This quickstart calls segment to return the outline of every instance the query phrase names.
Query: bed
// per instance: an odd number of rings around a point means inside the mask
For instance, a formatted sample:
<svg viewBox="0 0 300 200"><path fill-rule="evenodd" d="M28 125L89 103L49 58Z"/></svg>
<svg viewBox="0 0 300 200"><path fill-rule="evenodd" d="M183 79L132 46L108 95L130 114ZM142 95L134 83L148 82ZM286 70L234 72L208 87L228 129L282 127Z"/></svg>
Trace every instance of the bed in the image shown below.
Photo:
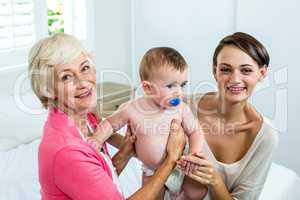
<svg viewBox="0 0 300 200"><path fill-rule="evenodd" d="M37 153L38 147L40 140L38 139L26 144L24 144L5 152L0 152L0 200L35 200L40 199L38 178ZM296 173L289 169L279 164L273 163L269 172L265 186L260 199L263 200L296 200L300 199L300 179ZM140 163L137 159L132 159L120 177L123 193L126 197L138 189L141 183L140 177ZM110 150L113 152L115 151L112 147Z"/></svg>

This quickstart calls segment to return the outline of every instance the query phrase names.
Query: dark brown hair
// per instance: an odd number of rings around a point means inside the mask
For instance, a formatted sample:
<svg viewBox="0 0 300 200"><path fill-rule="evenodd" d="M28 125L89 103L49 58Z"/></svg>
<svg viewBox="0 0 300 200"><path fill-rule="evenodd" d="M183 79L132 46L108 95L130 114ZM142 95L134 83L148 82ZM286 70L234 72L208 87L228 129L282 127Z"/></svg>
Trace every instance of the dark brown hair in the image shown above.
<svg viewBox="0 0 300 200"><path fill-rule="evenodd" d="M141 61L139 71L140 76L141 80L148 80L152 71L160 69L163 67L171 67L177 70L183 71L187 68L187 64L185 60L181 54L176 50L172 48L166 47L154 47L156 48L152 48L146 52Z"/></svg>
<svg viewBox="0 0 300 200"><path fill-rule="evenodd" d="M213 66L217 66L217 57L220 52L224 47L228 45L232 45L240 49L248 55L254 60L256 61L260 68L264 66L268 67L270 59L267 51L263 45L256 39L252 36L248 34L241 32L237 32L235 33L227 36L221 40L215 50L213 58Z"/></svg>

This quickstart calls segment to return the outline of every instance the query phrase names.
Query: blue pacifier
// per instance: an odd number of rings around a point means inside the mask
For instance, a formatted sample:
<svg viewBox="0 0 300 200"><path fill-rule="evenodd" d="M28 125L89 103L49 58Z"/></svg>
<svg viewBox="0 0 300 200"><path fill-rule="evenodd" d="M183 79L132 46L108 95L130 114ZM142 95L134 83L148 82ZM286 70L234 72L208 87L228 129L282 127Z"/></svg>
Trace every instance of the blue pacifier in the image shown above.
<svg viewBox="0 0 300 200"><path fill-rule="evenodd" d="M170 105L176 107L174 106L178 106L181 102L181 99L177 97L172 99L169 101L169 103Z"/></svg>

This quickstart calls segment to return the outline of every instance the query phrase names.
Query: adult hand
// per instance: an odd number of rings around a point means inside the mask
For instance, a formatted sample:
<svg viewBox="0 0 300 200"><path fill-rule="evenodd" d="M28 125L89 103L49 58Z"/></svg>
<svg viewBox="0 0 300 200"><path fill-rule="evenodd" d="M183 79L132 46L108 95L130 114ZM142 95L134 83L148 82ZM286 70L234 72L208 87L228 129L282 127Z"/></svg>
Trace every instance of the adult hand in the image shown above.
<svg viewBox="0 0 300 200"><path fill-rule="evenodd" d="M203 153L196 153L192 155L182 156L182 157L177 163L179 168L189 177L199 182L204 185L215 185L219 182L221 177L218 173L214 168L212 163L207 158ZM194 164L194 168L190 170L185 168L188 166L185 164L188 162Z"/></svg>
<svg viewBox="0 0 300 200"><path fill-rule="evenodd" d="M167 150L167 156L173 160L173 161L177 161L180 157L182 154L186 141L183 129L179 121L175 119L173 119L171 123L170 129L170 133L168 139L166 150Z"/></svg>
<svg viewBox="0 0 300 200"><path fill-rule="evenodd" d="M125 136L124 141L120 149L114 156L112 159L112 162L116 169L118 175L120 174L127 164L131 157L135 155L135 146L134 144L136 140L136 136L132 134L130 127L128 125L127 131Z"/></svg>
<svg viewBox="0 0 300 200"><path fill-rule="evenodd" d="M128 124L127 129L127 131L125 135L124 142L121 148L120 149L120 153L121 151L124 156L126 156L131 157L136 155L135 148L135 146L136 136L132 134L132 132L130 127Z"/></svg>

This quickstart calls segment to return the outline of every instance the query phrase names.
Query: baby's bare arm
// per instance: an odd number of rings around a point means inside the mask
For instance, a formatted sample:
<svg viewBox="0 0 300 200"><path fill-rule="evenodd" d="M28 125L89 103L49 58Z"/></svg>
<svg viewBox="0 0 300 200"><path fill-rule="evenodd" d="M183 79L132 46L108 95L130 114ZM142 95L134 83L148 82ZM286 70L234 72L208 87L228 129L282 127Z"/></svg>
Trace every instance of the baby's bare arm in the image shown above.
<svg viewBox="0 0 300 200"><path fill-rule="evenodd" d="M204 139L204 137L203 132L198 120L194 115L188 106L186 104L186 108L184 109L183 116L183 122L182 120L183 127L185 132L188 137L189 145L189 155L192 155L196 153L200 153L202 150ZM207 192L207 187L202 185L202 184L193 180L189 177L186 176L184 180L182 188L184 192L185 197L188 199L203 199ZM184 164L185 168L183 169L186 174L187 172L187 174L194 169L196 165L190 162L185 162Z"/></svg>
<svg viewBox="0 0 300 200"><path fill-rule="evenodd" d="M125 106L121 107L119 107L121 108L106 119L99 123L96 130L94 134L90 139L97 143L98 145L102 145L105 141L107 141L114 146L118 148L120 148L122 145L124 141L124 137L123 136L119 134L115 134L116 130L117 131L125 125L127 124L128 120L128 106L124 107Z"/></svg>
<svg viewBox="0 0 300 200"><path fill-rule="evenodd" d="M191 133L188 140L189 140L189 153L200 153L202 151L203 141L204 139L203 134L202 134L198 131L193 132L195 133Z"/></svg>
<svg viewBox="0 0 300 200"><path fill-rule="evenodd" d="M184 129L184 131L188 137L189 139L189 152L192 153L197 153L201 152L203 144L204 138L203 131L200 125L198 120L193 114L188 105L184 105L182 125Z"/></svg>

